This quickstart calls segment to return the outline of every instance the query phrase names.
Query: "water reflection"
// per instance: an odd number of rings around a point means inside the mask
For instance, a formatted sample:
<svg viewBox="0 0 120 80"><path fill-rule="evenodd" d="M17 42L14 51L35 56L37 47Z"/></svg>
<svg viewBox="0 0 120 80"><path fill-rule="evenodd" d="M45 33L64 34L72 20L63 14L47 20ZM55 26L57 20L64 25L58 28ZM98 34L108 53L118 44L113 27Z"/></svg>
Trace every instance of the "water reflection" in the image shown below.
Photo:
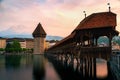
<svg viewBox="0 0 120 80"><path fill-rule="evenodd" d="M33 75L35 80L44 80L45 72L45 60L43 55L34 55L33 58Z"/></svg>
<svg viewBox="0 0 120 80"><path fill-rule="evenodd" d="M28 65L30 66L24 66L27 65L22 63L22 62L26 63L23 61L26 61L26 58L23 58L27 56L13 55L7 55L9 56L0 55L0 61L2 58L2 62L0 62L0 80L32 80L31 76L32 78L32 73L31 75L32 71L31 72L32 68L31 70L32 66L31 68L32 64ZM32 57L30 56L29 56L30 58Z"/></svg>
<svg viewBox="0 0 120 80"><path fill-rule="evenodd" d="M97 67L96 70L97 68L96 72L97 78L103 79L107 77L108 75L107 62L107 61L100 59L98 59L96 66Z"/></svg>
<svg viewBox="0 0 120 80"><path fill-rule="evenodd" d="M110 66L109 66L107 61L102 59L94 58L93 59L88 61L87 59L81 59L79 62L79 64L75 58L72 65L71 62L73 62L68 60L68 62L65 60L61 61L62 59L53 59L52 57L48 57L51 62L52 62L55 67L55 68L59 74L61 76L62 80L113 80L114 78L112 74L111 73Z"/></svg>
<svg viewBox="0 0 120 80"><path fill-rule="evenodd" d="M113 76L111 75L111 71L109 66L107 62L108 61L97 59L96 62L96 70L95 70L96 75L95 77L90 74L92 74L91 72L95 72L94 71L94 69L92 69L88 68L88 65L90 66L94 64L92 64L85 65L85 61L81 61L82 65L77 63L76 58L71 64L71 61L67 62L63 59L63 61L57 60L55 58L51 57L46 58L42 55L26 55L22 56L16 55L18 56L0 56L0 80L33 80L113 80ZM87 73L86 75L86 72L90 72L90 73ZM89 71L92 70L93 70L93 71ZM92 66L91 68L93 68Z"/></svg>
<svg viewBox="0 0 120 80"><path fill-rule="evenodd" d="M13 68L19 68L20 64L21 56L13 55L8 55L10 56L5 56L5 63L6 69Z"/></svg>
<svg viewBox="0 0 120 80"><path fill-rule="evenodd" d="M43 80L61 80L59 76L54 68L53 64L49 62L49 63L46 64L45 69L46 67L46 72L45 79Z"/></svg>
<svg viewBox="0 0 120 80"><path fill-rule="evenodd" d="M34 80L61 80L59 76L55 70L54 67L51 62L48 61L44 56L45 55L34 55L33 58L33 74Z"/></svg>

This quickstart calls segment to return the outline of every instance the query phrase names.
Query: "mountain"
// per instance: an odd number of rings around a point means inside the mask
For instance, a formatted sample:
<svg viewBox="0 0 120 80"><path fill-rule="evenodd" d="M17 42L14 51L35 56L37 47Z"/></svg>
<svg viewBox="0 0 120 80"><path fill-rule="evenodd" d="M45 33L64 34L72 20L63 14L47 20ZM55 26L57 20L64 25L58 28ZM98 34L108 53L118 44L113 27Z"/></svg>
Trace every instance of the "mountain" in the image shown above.
<svg viewBox="0 0 120 80"><path fill-rule="evenodd" d="M21 34L11 35L1 35L0 33L0 37L7 38L33 38L32 35L28 34L23 34L25 35ZM59 36L54 36L48 35L47 37L46 35L46 40L60 40L64 38Z"/></svg>
<svg viewBox="0 0 120 80"><path fill-rule="evenodd" d="M0 34L0 37L7 38L33 38L31 34L23 34L25 35L21 34L13 34L15 35L9 34L11 35ZM62 40L63 38L64 37L56 36L47 35L46 38L46 40ZM109 44L109 39L105 37L100 37L98 40L98 44L103 43ZM117 36L112 39L113 42L120 43L120 36Z"/></svg>
<svg viewBox="0 0 120 80"><path fill-rule="evenodd" d="M32 35L24 34L26 35L20 34L22 35L19 34L17 35L0 35L0 37L7 38L33 38Z"/></svg>
<svg viewBox="0 0 120 80"><path fill-rule="evenodd" d="M14 26L2 31L0 31L0 37L7 38L33 38L31 34L25 33L28 31L23 30L24 26L20 25L16 26ZM54 36L48 35L46 36L46 40L60 40L64 38L59 36ZM21 30L23 31L20 31Z"/></svg>
<svg viewBox="0 0 120 80"><path fill-rule="evenodd" d="M46 38L46 40L59 40L63 39L63 37L57 36L52 36L48 35Z"/></svg>

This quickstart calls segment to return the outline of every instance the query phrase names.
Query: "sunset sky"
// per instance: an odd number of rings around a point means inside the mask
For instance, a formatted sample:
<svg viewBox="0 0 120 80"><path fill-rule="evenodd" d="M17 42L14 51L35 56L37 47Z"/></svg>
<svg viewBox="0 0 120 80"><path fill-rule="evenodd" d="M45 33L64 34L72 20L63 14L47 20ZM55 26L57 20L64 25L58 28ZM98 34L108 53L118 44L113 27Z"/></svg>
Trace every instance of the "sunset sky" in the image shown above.
<svg viewBox="0 0 120 80"><path fill-rule="evenodd" d="M84 15L83 11L86 11L87 16L93 13L102 12L108 11L108 7L107 3L109 2L111 6L111 11L117 14L117 30L120 31L120 0L0 0L0 32L3 31L5 32L6 30L6 34L31 34L34 30L38 24L40 22L48 35L60 36L64 37L70 34L76 27L79 23L84 17Z"/></svg>

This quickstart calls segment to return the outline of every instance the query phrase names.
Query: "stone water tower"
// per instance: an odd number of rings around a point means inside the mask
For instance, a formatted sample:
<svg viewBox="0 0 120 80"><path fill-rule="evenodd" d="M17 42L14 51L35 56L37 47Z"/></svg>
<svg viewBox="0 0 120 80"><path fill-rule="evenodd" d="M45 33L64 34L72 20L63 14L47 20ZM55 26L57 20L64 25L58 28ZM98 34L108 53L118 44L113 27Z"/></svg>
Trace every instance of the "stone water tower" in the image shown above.
<svg viewBox="0 0 120 80"><path fill-rule="evenodd" d="M46 33L43 28L41 24L39 23L36 28L32 34L34 38L34 54L44 54L45 46L45 41Z"/></svg>

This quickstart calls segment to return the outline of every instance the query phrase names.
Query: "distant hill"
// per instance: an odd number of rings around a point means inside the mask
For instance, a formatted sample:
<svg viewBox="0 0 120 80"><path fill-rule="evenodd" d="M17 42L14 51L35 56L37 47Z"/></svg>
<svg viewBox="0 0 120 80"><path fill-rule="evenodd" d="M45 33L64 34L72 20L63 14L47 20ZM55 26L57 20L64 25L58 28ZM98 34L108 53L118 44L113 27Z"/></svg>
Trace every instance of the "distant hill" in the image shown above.
<svg viewBox="0 0 120 80"><path fill-rule="evenodd" d="M32 35L21 35L23 34L19 35L20 34L16 35L2 35L4 36L0 35L0 37L9 38L33 38Z"/></svg>
<svg viewBox="0 0 120 80"><path fill-rule="evenodd" d="M63 39L63 37L57 36L52 36L48 35L46 38L46 40L59 40Z"/></svg>
<svg viewBox="0 0 120 80"><path fill-rule="evenodd" d="M0 37L7 38L33 38L32 35L28 34L23 35L22 33L21 35L19 34L17 35L0 35ZM46 40L60 40L64 38L59 36L54 36L48 35L47 37L46 35Z"/></svg>
<svg viewBox="0 0 120 80"><path fill-rule="evenodd" d="M0 37L9 38L33 38L31 34L28 34L24 33L24 31L21 33L17 33L19 32L15 31L19 29L17 28L22 29L23 29L23 26L18 26L14 27L11 27L5 30L1 31L0 32ZM59 40L63 39L63 37L57 36L47 35L46 40Z"/></svg>
<svg viewBox="0 0 120 80"><path fill-rule="evenodd" d="M7 38L33 38L31 34L23 34L25 35L21 34L17 34L13 35L11 34L7 35L3 34L5 35L1 34L0 33L0 37ZM54 36L48 35L47 37L46 35L46 40L62 40L64 38L59 36ZM100 37L98 40L98 43L103 43L103 42L107 44L109 44L109 42L108 38L104 37ZM120 44L120 36L117 36L113 38L112 41Z"/></svg>

